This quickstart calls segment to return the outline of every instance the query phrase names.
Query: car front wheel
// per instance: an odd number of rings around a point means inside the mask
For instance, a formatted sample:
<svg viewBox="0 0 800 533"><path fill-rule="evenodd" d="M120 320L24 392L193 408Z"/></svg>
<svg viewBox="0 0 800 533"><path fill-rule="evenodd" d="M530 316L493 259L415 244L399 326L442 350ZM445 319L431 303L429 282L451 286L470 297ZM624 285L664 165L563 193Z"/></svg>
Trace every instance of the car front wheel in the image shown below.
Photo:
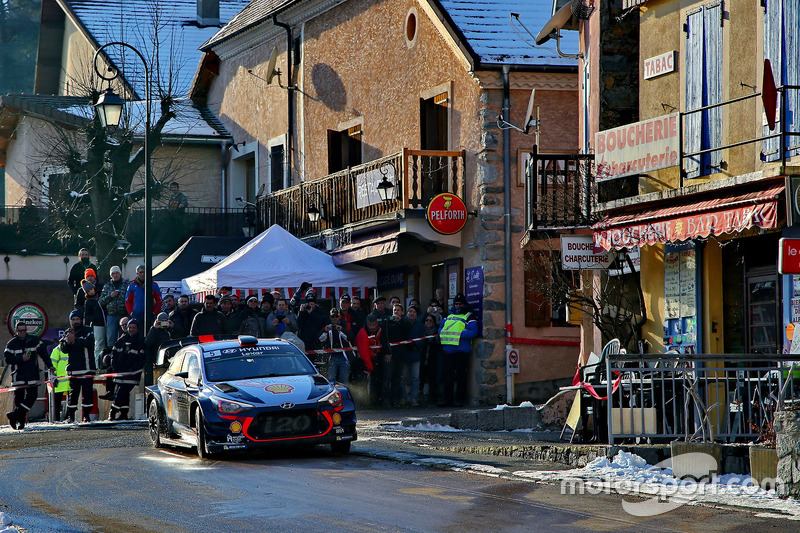
<svg viewBox="0 0 800 533"><path fill-rule="evenodd" d="M165 431L165 423L160 411L157 401L155 399L151 399L148 408L148 425L150 438L152 443L155 448L161 448L162 444L160 438Z"/></svg>
<svg viewBox="0 0 800 533"><path fill-rule="evenodd" d="M195 406L195 418L197 437L197 449L198 457L202 459L211 459L214 454L210 453L207 448L207 440L202 413L202 412L199 406Z"/></svg>

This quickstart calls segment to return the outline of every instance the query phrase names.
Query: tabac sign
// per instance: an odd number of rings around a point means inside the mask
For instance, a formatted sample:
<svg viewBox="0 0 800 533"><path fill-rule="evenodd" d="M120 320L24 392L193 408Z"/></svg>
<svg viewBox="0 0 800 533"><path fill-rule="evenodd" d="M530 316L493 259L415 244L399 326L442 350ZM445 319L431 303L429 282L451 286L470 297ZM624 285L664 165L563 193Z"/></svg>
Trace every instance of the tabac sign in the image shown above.
<svg viewBox="0 0 800 533"><path fill-rule="evenodd" d="M465 226L467 218L467 210L463 201L459 196L449 193L443 193L434 197L430 202L427 209L427 220L432 229L441 234L450 235L458 232Z"/></svg>
<svg viewBox="0 0 800 533"><path fill-rule="evenodd" d="M669 167L679 165L678 149L680 141L678 134L679 113L675 113L596 133L595 144L597 171L597 182L632 175L642 174Z"/></svg>

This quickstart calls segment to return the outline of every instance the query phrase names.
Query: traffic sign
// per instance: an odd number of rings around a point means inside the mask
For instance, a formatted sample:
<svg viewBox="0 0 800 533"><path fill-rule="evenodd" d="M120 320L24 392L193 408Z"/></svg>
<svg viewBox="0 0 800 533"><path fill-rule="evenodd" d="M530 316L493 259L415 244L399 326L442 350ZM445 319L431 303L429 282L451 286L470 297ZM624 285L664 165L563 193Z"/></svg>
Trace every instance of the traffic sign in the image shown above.
<svg viewBox="0 0 800 533"><path fill-rule="evenodd" d="M507 346L506 350L507 360L507 366L509 373L520 373L519 359L519 355L518 350L511 347Z"/></svg>

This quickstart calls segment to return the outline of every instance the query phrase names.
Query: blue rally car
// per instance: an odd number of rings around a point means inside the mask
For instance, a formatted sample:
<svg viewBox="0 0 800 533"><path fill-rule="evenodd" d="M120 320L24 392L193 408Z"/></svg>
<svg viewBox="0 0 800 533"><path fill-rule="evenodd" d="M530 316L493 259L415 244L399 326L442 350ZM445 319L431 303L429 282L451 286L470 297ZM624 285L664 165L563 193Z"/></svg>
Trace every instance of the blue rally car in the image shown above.
<svg viewBox="0 0 800 533"><path fill-rule="evenodd" d="M260 339L240 335L238 339L220 340L210 337L181 340L180 349L170 358L168 368L155 385L148 387L146 400L150 437L155 447L170 445L196 448L200 457L209 457L218 452L250 449L279 444L300 445L330 444L333 453L347 453L357 436L355 406L350 391L344 385L329 382L295 345L279 339Z"/></svg>

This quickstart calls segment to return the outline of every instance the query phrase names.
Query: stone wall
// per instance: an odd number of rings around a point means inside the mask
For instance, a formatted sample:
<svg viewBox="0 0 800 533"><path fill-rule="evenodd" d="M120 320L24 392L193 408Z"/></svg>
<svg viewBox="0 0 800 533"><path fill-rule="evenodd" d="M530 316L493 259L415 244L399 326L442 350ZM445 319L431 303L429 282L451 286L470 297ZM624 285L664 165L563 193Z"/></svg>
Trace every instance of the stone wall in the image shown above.
<svg viewBox="0 0 800 533"><path fill-rule="evenodd" d="M779 497L791 497L796 498L800 497L800 409L785 409L775 414L774 428L776 433L776 449L778 457L777 477L780 482L777 487Z"/></svg>

